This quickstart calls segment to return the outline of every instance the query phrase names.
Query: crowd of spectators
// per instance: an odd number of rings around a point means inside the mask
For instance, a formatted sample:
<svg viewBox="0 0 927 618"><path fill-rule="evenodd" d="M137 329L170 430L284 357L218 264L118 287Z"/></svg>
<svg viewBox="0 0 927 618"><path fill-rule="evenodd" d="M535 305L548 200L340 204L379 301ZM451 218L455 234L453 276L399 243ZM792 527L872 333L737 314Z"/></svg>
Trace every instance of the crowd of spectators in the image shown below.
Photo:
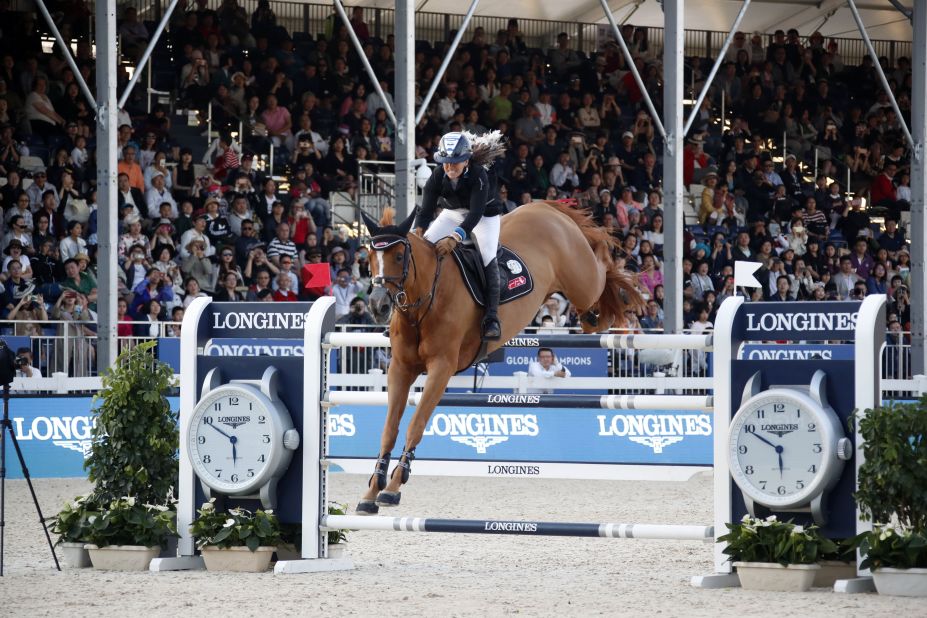
<svg viewBox="0 0 927 618"><path fill-rule="evenodd" d="M369 284L368 251L344 228L332 225L330 193L358 194L359 160L391 160L395 130L384 109L392 103L394 39L371 36L362 7L354 7L350 23L380 81L384 97L371 87L343 23L333 14L319 34L290 33L280 25L266 0L249 16L236 0L223 0L218 8L182 0L167 34L175 61L174 90L179 107L202 111L211 103L212 125L220 133L201 162L175 133L167 108L120 110L118 138L120 333L146 336L165 331L157 322L179 320L191 300L206 293L222 300L288 301L334 294L342 318L368 323L362 303ZM684 176L699 223L687 226L683 247L686 325L709 329L718 303L733 292L733 261L759 260L762 286L753 296L772 300L845 299L876 292L892 295L891 319L907 330L910 256L901 220L909 205L910 156L896 116L867 56L856 65L844 64L837 41L780 30L771 35L738 33L685 141ZM446 131L499 129L509 137L509 152L494 168L507 211L537 199L573 199L617 238L616 259L638 274L647 309L631 323L645 329L662 328L663 276L662 143L619 46L611 41L587 57L562 32L549 49L528 47L514 18L498 33L475 28L456 52L425 115L416 128L416 156L430 160L438 138ZM97 221L94 117L58 47L44 54L33 15L10 12L0 4L5 36L0 41L0 159L4 293L2 319L50 318L78 322L81 336L95 329ZM648 43L648 29L624 25L622 32L647 91L660 111L663 52ZM119 18L123 56L138 58L153 32L129 6ZM418 42L415 61L417 93L425 92L436 74L447 42ZM894 64L882 60L905 121L910 122L911 62L899 57ZM60 22L61 33L77 40L75 61L86 82L94 84L92 52L79 18ZM329 263L331 284L306 287L301 269L312 263ZM685 81L701 88L713 58L690 58ZM273 144L276 164L270 171L259 158ZM23 172L25 157L41 157L42 169ZM73 0L56 4L65 16L84 6ZM568 324L568 310L550 318Z"/></svg>

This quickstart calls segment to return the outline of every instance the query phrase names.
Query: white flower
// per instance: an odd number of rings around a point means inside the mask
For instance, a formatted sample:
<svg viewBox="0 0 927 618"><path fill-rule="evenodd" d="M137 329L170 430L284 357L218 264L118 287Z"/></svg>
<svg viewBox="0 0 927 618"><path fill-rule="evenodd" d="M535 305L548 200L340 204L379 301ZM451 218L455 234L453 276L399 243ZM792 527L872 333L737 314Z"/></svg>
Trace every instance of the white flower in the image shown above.
<svg viewBox="0 0 927 618"><path fill-rule="evenodd" d="M771 515L767 517L765 521L768 522L776 522L777 520L777 516L775 515Z"/></svg>
<svg viewBox="0 0 927 618"><path fill-rule="evenodd" d="M273 515L273 511L272 509L263 510L266 515Z"/></svg>
<svg viewBox="0 0 927 618"><path fill-rule="evenodd" d="M879 539L883 541L887 539L891 536L893 532L891 528L885 527L887 528L883 528L879 536Z"/></svg>
<svg viewBox="0 0 927 618"><path fill-rule="evenodd" d="M167 506L163 505L159 505L147 504L145 505L149 510L153 510L161 512L165 512L169 510Z"/></svg>
<svg viewBox="0 0 927 618"><path fill-rule="evenodd" d="M800 534L804 532L804 530L803 526L799 525L794 525L793 530L793 534Z"/></svg>
<svg viewBox="0 0 927 618"><path fill-rule="evenodd" d="M235 525L236 521L232 518L228 518L223 525L223 528L228 528Z"/></svg>
<svg viewBox="0 0 927 618"><path fill-rule="evenodd" d="M210 512L214 511L215 508L212 500L209 501L211 502L203 503L201 509L204 512Z"/></svg>
<svg viewBox="0 0 927 618"><path fill-rule="evenodd" d="M125 499L125 503L129 506L131 507L136 505L136 501L135 497L126 497Z"/></svg>
<svg viewBox="0 0 927 618"><path fill-rule="evenodd" d="M752 523L752 519L750 515L748 514L744 514L741 521L745 524L749 524Z"/></svg>

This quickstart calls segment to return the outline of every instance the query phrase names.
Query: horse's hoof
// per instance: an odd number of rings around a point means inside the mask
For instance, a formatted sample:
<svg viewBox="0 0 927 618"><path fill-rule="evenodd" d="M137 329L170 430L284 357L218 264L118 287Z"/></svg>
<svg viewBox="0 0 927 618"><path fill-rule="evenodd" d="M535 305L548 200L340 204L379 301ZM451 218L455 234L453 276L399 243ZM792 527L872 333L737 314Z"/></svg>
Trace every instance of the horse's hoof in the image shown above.
<svg viewBox="0 0 927 618"><path fill-rule="evenodd" d="M395 506L399 505L401 497L401 492L397 492L381 491L377 496L375 505L387 507Z"/></svg>
<svg viewBox="0 0 927 618"><path fill-rule="evenodd" d="M379 511L379 507L376 502L369 500L361 500L356 507L355 512L358 515L376 515Z"/></svg>

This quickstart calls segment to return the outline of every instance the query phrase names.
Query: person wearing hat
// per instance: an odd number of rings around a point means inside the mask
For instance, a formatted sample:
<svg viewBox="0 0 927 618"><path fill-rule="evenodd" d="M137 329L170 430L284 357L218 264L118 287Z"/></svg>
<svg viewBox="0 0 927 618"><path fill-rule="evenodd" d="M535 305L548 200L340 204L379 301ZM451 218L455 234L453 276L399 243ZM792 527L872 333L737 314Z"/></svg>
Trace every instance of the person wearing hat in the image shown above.
<svg viewBox="0 0 927 618"><path fill-rule="evenodd" d="M479 246L487 282L486 295L486 311L481 329L483 340L495 340L501 338L501 327L497 315L500 282L496 256L499 239L501 206L499 202L496 175L492 168L495 158L503 156L506 150L501 136L497 131L477 139L466 133L451 132L442 137L433 159L443 166L436 169L425 185L422 204L415 221L416 232L435 245L438 256L447 256L457 245L472 234ZM435 217L439 197L445 205L443 211Z"/></svg>
<svg viewBox="0 0 927 618"><path fill-rule="evenodd" d="M56 187L47 180L47 174L44 169L34 172L32 176L33 183L25 190L30 199L30 208L37 208L41 206L43 195L50 190L55 196L55 206L57 206L58 200L58 193Z"/></svg>
<svg viewBox="0 0 927 618"><path fill-rule="evenodd" d="M192 256L191 247L193 241L197 240L202 242L203 250L203 256L207 258L215 254L215 250L206 234L207 219L205 210L201 209L194 212L192 218L194 227L188 230L181 236L180 249L181 256L185 259Z"/></svg>
<svg viewBox="0 0 927 618"><path fill-rule="evenodd" d="M129 214L123 221L127 232L120 237L117 247L117 253L120 260L124 260L128 255L131 248L137 246L141 246L145 247L146 258L148 255L148 239L141 231L141 221L138 216Z"/></svg>
<svg viewBox="0 0 927 618"><path fill-rule="evenodd" d="M30 279L34 276L29 257L24 254L24 247L21 241L17 239L12 239L3 252L7 257L4 258L2 271L7 273L10 262L15 260L20 263L22 276L27 279Z"/></svg>
<svg viewBox="0 0 927 618"><path fill-rule="evenodd" d="M177 204L171 193L166 187L164 173L157 171L153 173L151 180L151 188L146 192L147 216L148 219L157 220L160 216L160 206L165 203L170 204L171 208L171 217L176 218L178 214Z"/></svg>

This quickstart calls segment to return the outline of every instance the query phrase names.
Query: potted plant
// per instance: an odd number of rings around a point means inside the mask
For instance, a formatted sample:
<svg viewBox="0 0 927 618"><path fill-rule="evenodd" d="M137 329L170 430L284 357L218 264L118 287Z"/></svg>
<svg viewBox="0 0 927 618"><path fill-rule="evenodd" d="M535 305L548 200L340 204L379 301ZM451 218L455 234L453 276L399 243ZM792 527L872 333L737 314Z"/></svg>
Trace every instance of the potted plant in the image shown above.
<svg viewBox="0 0 927 618"><path fill-rule="evenodd" d="M905 596L927 596L927 485L927 396L917 402L901 404L895 403L868 411L857 421L857 429L864 439L863 452L864 460L859 469L856 497L863 518L873 522L873 530L860 534L856 538L863 560L861 567L871 569L876 588L882 594Z"/></svg>
<svg viewBox="0 0 927 618"><path fill-rule="evenodd" d="M272 555L282 541L280 525L272 511L257 510L252 512L242 508L234 508L226 512L216 511L213 499L198 510L196 519L191 526L190 532L197 540L197 546L201 551L207 570L249 572L262 572L267 569Z"/></svg>
<svg viewBox="0 0 927 618"><path fill-rule="evenodd" d="M301 559L302 524L281 524L281 534L283 541L277 549L277 560L297 560ZM348 530L344 529L327 531L328 558L340 558L344 556ZM329 501L327 512L331 515L346 515L348 510L348 505L331 501Z"/></svg>
<svg viewBox="0 0 927 618"><path fill-rule="evenodd" d="M94 568L109 570L147 570L151 560L159 555L168 538L176 535L176 512L167 506L144 504L132 497L124 497L111 502L97 514L88 515L87 547Z"/></svg>
<svg viewBox="0 0 927 618"><path fill-rule="evenodd" d="M84 464L89 478L95 485L94 492L105 504L125 496L133 496L141 503L166 505L178 478L177 450L178 446L177 416L171 409L167 397L175 382L171 366L156 360L154 353L155 342L145 342L120 354L115 365L107 369L102 376L102 388L94 398L96 419L91 433L93 447Z"/></svg>
<svg viewBox="0 0 927 618"><path fill-rule="evenodd" d="M729 532L717 540L728 543L723 552L730 557L737 571L742 587L746 589L780 591L804 591L810 588L814 580L815 572L820 568L817 562L826 553L836 551L836 543L820 535L815 525L804 528L791 522L781 522L773 515L765 519L755 519L746 514L740 523L727 524Z"/></svg>
<svg viewBox="0 0 927 618"><path fill-rule="evenodd" d="M85 546L88 542L92 520L99 515L100 507L91 496L78 496L74 501L68 502L65 506L55 517L51 518L51 531L59 536L57 544L61 549L64 563L68 568L85 568L91 566L90 556Z"/></svg>
<svg viewBox="0 0 927 618"><path fill-rule="evenodd" d="M836 546L835 551L823 553L818 563L821 568L816 572L812 587L821 587L832 588L837 580L854 578L857 574L856 555L857 543L853 537L844 539L832 539Z"/></svg>

